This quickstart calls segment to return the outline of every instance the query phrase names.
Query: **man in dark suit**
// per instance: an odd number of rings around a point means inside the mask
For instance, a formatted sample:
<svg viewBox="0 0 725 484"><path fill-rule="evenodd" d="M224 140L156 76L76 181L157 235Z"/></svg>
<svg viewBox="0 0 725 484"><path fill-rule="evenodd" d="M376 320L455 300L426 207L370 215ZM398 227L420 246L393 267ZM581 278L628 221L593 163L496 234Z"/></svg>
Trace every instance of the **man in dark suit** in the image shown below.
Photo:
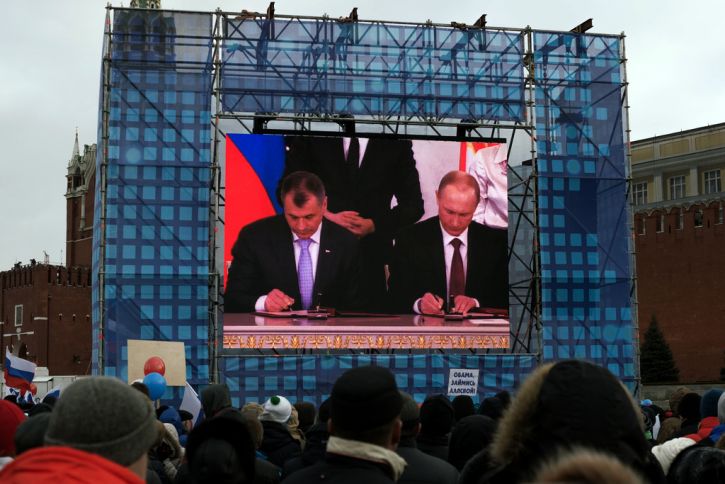
<svg viewBox="0 0 725 484"><path fill-rule="evenodd" d="M386 292L385 266L389 260L393 239L401 228L415 223L424 213L419 177L413 154L411 141L376 138L307 137L286 137L286 173L303 170L317 174L322 180L327 190L328 204L325 217L360 238L361 250L364 262L361 286L371 304L370 309L383 309ZM398 204L391 208L393 197Z"/></svg>
<svg viewBox="0 0 725 484"><path fill-rule="evenodd" d="M357 238L346 230L322 218L328 204L324 186L316 175L305 172L293 172L283 179L280 190L285 214L265 218L248 225L241 230L232 251L233 259L228 272L225 297L225 312L280 311L288 309L308 309L318 304L339 309L358 309L361 303L358 287L360 261Z"/></svg>
<svg viewBox="0 0 725 484"><path fill-rule="evenodd" d="M418 223L402 231L397 238L390 267L390 288L393 310L404 313L442 314L447 309L451 312L465 313L478 307L508 308L507 231L484 226L471 221L480 197L478 184L474 178L462 172L454 171L443 176L436 194L439 215ZM452 299L453 304L445 304Z"/></svg>

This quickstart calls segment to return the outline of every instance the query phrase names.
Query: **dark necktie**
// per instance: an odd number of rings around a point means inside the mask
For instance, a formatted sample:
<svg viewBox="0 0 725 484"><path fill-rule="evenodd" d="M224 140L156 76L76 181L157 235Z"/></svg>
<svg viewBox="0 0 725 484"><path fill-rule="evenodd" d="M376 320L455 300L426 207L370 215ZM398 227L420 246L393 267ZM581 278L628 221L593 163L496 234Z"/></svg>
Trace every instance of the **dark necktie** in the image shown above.
<svg viewBox="0 0 725 484"><path fill-rule="evenodd" d="M356 178L359 166L360 158L360 149L359 142L358 138L354 137L350 139L347 157L347 171L350 178L354 180Z"/></svg>
<svg viewBox="0 0 725 484"><path fill-rule="evenodd" d="M453 247L454 251L451 263L451 267L449 285L449 297L454 297L460 295L465 295L465 276L462 257L460 251L460 246L462 245L462 241L457 238L453 238L450 243Z"/></svg>

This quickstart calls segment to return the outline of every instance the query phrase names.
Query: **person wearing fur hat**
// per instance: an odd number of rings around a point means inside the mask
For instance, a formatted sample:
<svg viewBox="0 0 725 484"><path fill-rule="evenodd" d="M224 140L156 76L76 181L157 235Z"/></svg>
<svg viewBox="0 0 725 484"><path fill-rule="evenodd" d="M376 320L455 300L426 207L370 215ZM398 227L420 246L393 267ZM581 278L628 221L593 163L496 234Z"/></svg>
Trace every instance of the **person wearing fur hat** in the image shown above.
<svg viewBox="0 0 725 484"><path fill-rule="evenodd" d="M290 419L292 411L292 405L285 397L276 395L269 398L263 405L263 412L258 419L262 422L263 432L263 440L259 450L275 465L282 468L286 461L295 457L301 453L301 443L293 437L287 425Z"/></svg>
<svg viewBox="0 0 725 484"><path fill-rule="evenodd" d="M54 407L45 436L46 446L25 452L0 472L0 483L57 483L60 475L75 478L82 482L125 483L141 483L145 480L148 459L147 453L157 438L156 416L150 402L139 392L117 379L105 377L90 377L80 379L67 387Z"/></svg>
<svg viewBox="0 0 725 484"><path fill-rule="evenodd" d="M149 466L159 477L162 484L170 484L174 482L178 469L181 464L184 453L184 451L179 442L178 432L173 424L159 422L159 435L156 442L149 451Z"/></svg>
<svg viewBox="0 0 725 484"><path fill-rule="evenodd" d="M554 483L558 484L565 483L590 484L645 484L644 479L630 468L614 457L605 453L590 449L574 449L569 451L564 451L558 456L542 465L532 482L541 483Z"/></svg>
<svg viewBox="0 0 725 484"><path fill-rule="evenodd" d="M584 361L568 360L541 366L528 377L499 423L490 448L491 466L479 482L488 483L505 483L530 482L539 466L561 452L572 447L595 449L617 459L649 482L664 483L664 475L645 438L642 417L638 406L621 382L605 368Z"/></svg>
<svg viewBox="0 0 725 484"><path fill-rule="evenodd" d="M325 459L316 464L293 473L284 480L283 484L308 484L313 483L336 484L390 484L396 482L404 470L407 462L394 452L400 439L402 399L393 376L389 370L381 367L365 366L348 370L336 380L331 391L330 400L331 417L328 426L330 432Z"/></svg>

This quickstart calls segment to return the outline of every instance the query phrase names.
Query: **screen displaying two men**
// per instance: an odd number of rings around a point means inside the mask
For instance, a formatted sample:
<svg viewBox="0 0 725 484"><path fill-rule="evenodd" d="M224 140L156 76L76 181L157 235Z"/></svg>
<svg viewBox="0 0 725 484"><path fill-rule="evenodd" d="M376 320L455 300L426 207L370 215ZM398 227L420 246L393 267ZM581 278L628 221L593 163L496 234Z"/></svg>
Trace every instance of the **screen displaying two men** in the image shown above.
<svg viewBox="0 0 725 484"><path fill-rule="evenodd" d="M339 313L379 313L442 316L447 313L504 315L508 307L508 282L507 237L508 217L506 144L483 142L324 136L228 134L226 142L226 179L224 244L225 313L270 313L313 309L319 307L333 308Z"/></svg>

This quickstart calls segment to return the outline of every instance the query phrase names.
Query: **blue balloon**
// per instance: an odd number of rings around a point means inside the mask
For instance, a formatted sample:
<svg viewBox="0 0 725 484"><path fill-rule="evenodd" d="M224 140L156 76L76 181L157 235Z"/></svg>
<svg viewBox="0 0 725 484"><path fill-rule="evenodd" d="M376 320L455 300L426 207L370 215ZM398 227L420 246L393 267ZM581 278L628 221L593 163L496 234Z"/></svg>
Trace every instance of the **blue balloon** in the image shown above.
<svg viewBox="0 0 725 484"><path fill-rule="evenodd" d="M152 400L156 400L160 398L164 393L166 389L167 383L163 375L156 372L152 372L144 376L143 382L147 387L149 392L149 396Z"/></svg>

